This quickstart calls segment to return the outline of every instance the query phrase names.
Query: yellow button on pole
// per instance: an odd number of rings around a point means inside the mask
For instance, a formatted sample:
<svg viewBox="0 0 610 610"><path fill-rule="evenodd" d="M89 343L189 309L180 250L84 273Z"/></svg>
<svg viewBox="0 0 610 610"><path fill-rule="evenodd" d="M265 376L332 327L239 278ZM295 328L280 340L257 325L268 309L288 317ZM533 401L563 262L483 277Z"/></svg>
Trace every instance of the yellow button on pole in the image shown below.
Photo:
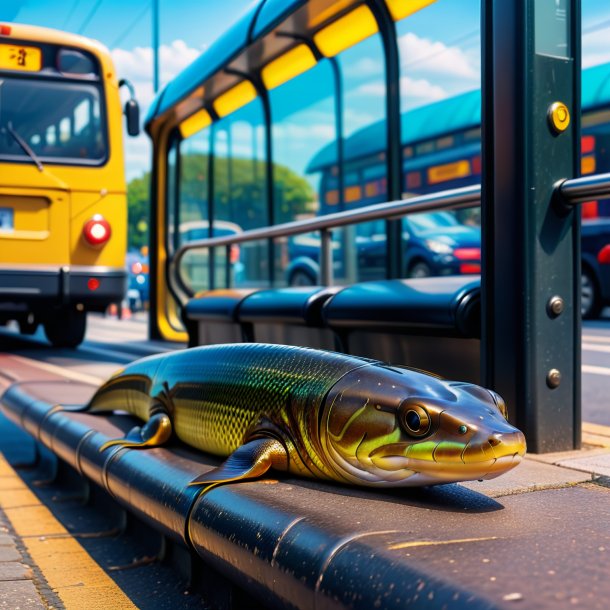
<svg viewBox="0 0 610 610"><path fill-rule="evenodd" d="M561 102L555 102L549 107L548 116L549 122L552 128L556 133L560 133L566 130L570 123L570 114L567 106Z"/></svg>

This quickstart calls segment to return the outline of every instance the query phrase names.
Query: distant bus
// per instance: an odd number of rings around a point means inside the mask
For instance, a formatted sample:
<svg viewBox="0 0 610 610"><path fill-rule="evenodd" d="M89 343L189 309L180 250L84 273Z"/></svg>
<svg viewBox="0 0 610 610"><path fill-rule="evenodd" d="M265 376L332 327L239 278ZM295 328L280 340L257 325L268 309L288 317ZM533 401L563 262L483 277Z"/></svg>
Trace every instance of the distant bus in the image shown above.
<svg viewBox="0 0 610 610"><path fill-rule="evenodd" d="M52 345L74 347L84 339L87 311L103 311L110 303L122 301L126 287L125 259L127 235L127 215L119 89L120 85L109 52L97 42L58 31L11 23L0 26L0 324L15 319L23 333L33 333L41 323ZM135 135L138 130L137 105L132 95L126 106L129 133Z"/></svg>

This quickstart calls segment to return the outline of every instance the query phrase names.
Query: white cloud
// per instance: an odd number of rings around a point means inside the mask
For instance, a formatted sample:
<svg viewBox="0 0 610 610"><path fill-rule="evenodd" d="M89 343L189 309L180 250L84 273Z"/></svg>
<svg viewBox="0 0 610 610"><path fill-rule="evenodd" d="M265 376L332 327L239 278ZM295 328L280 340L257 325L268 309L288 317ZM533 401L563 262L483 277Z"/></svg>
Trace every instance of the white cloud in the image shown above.
<svg viewBox="0 0 610 610"><path fill-rule="evenodd" d="M419 73L428 77L433 76L449 76L453 78L467 79L471 81L478 81L480 77L480 69L476 59L477 55L469 55L461 48L454 46L448 46L441 42L419 37L411 31L398 39L402 66L402 73L406 71L412 74Z"/></svg>
<svg viewBox="0 0 610 610"><path fill-rule="evenodd" d="M116 48L111 51L117 72L118 78L126 78L132 82L136 91L136 97L140 105L142 120L146 115L149 107L155 96L153 89L153 53L151 47L137 47L131 50ZM200 54L201 50L189 48L183 40L176 40L168 45L162 45L159 50L160 78L162 86L173 78L195 59ZM131 138L125 134L125 154L127 181L139 176L150 169L150 142L147 135L142 134L136 138Z"/></svg>
<svg viewBox="0 0 610 610"><path fill-rule="evenodd" d="M406 107L410 108L429 103L448 97L448 93L444 88L439 85L434 84L424 78L418 79L411 78L403 75L400 79L400 89L402 102L404 103L406 99ZM386 93L385 83L379 81L366 83L358 88L357 92L363 95L379 97L384 97Z"/></svg>
<svg viewBox="0 0 610 610"><path fill-rule="evenodd" d="M404 75L400 80L400 85L401 97L407 109L427 104L448 97L447 91L440 86L431 83L427 80L423 79L412 79Z"/></svg>
<svg viewBox="0 0 610 610"><path fill-rule="evenodd" d="M609 62L610 62L610 46L608 42L610 35L610 27L584 34L582 40L582 67L586 68Z"/></svg>

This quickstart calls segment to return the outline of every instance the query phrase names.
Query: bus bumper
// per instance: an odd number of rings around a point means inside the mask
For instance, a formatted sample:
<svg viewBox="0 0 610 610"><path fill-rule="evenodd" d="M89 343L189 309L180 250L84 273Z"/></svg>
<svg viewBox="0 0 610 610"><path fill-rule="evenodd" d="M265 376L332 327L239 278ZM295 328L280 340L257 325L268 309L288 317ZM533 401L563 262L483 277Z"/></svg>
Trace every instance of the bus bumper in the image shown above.
<svg viewBox="0 0 610 610"><path fill-rule="evenodd" d="M121 302L125 296L127 284L127 271L123 268L89 267L77 266L47 267L14 266L10 268L0 268L0 311L31 311L42 307L80 305L87 311L103 311L109 304Z"/></svg>

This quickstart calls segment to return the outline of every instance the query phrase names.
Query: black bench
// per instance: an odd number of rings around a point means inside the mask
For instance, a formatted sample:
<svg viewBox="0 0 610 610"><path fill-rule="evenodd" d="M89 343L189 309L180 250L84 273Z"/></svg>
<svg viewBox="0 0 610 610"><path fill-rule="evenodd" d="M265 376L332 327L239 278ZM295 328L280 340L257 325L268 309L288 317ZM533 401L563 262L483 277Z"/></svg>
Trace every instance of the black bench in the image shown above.
<svg viewBox="0 0 610 610"><path fill-rule="evenodd" d="M289 344L336 350L428 370L447 377L478 383L480 379L480 276L449 276L443 277L363 282L346 287L295 287L259 290L251 289L216 290L200 294L189 302L184 313L190 346L249 341Z"/></svg>
<svg viewBox="0 0 610 610"><path fill-rule="evenodd" d="M218 289L200 293L190 300L182 313L183 320L189 336L189 347L201 345L243 342L252 341L251 328L241 325L238 320L238 314L240 306L247 297L256 291L256 289Z"/></svg>
<svg viewBox="0 0 610 610"><path fill-rule="evenodd" d="M321 287L297 287L263 290L249 295L240 305L238 315L240 323L252 329L252 337L255 342L297 345L332 350L336 349L335 336L332 330L325 328L322 316L322 308L340 289L340 287Z"/></svg>
<svg viewBox="0 0 610 610"><path fill-rule="evenodd" d="M324 323L336 333L341 351L423 369L448 377L473 382L480 382L480 278L476 276L452 276L416 279L372 281L352 285L339 291L323 308Z"/></svg>

